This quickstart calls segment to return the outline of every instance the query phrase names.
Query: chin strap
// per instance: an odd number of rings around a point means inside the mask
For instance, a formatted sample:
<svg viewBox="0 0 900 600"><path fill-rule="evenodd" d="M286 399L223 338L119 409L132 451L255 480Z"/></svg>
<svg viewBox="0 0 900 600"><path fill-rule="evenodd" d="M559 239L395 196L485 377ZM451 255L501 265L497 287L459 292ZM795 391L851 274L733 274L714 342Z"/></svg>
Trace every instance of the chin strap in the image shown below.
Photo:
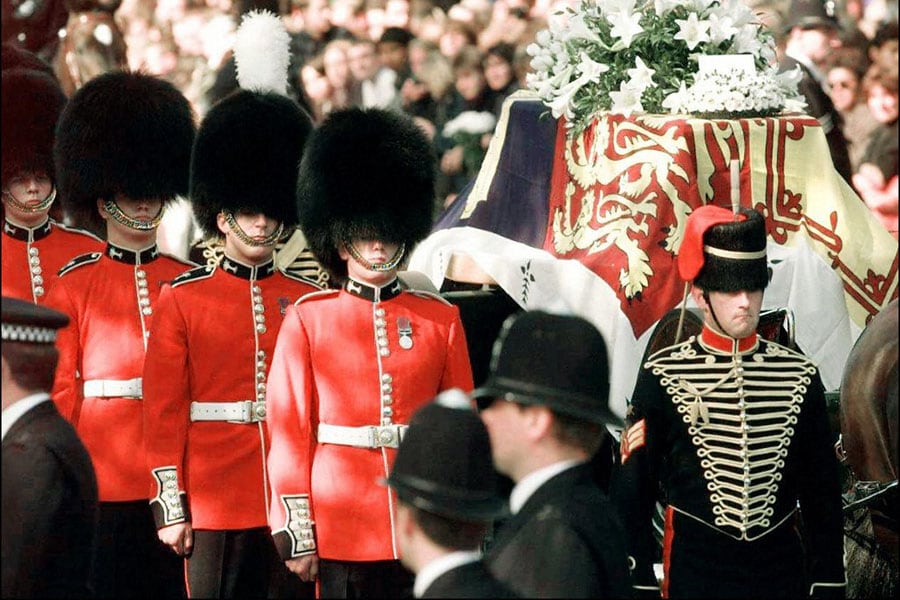
<svg viewBox="0 0 900 600"><path fill-rule="evenodd" d="M49 208L56 198L57 192L56 188L54 185L47 197L37 205L31 206L20 201L8 190L3 190L3 194L8 204L20 211L30 213L39 213L44 211Z"/></svg>
<svg viewBox="0 0 900 600"><path fill-rule="evenodd" d="M727 332L721 325L719 321L712 305L710 301L709 292L704 289L702 295L709 308L710 313L716 326L721 333L729 337L732 337Z"/></svg>
<svg viewBox="0 0 900 600"><path fill-rule="evenodd" d="M252 247L268 247L275 246L283 233L283 224L281 224L270 234L261 240L255 240L246 234L237 222L231 211L223 211L223 216L229 228L241 242Z"/></svg>
<svg viewBox="0 0 900 600"><path fill-rule="evenodd" d="M385 272L395 270L403 258L405 253L405 244L400 245L392 258L387 262L380 264L374 264L365 259L358 251L351 242L344 242L344 246L356 262L368 270L378 272Z"/></svg>
<svg viewBox="0 0 900 600"><path fill-rule="evenodd" d="M165 211L165 205L161 206L159 211L156 216L149 220L136 219L125 214L115 202L114 200L105 200L104 204L104 208L109 215L116 221L121 224L132 229L140 231L147 231L155 229L158 227Z"/></svg>

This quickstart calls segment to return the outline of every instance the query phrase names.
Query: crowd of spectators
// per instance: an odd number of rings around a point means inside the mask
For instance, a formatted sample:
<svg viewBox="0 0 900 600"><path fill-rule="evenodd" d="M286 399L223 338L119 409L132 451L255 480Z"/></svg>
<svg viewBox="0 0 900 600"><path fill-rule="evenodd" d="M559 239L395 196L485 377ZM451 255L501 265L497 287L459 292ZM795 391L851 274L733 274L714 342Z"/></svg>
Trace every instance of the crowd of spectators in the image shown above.
<svg viewBox="0 0 900 600"><path fill-rule="evenodd" d="M320 123L331 111L348 106L378 106L408 113L426 130L439 157L440 172L436 212L450 202L474 174L470 148L464 149L456 136L444 135L447 124L465 112L489 113L498 119L504 98L524 85L530 59L525 50L557 9L576 0L118 0L110 3L127 46L127 66L165 77L183 91L200 119L214 103L237 87L231 47L242 14L260 8L281 14L291 37L290 93ZM896 237L897 223L897 0L825 0L834 10L842 28L820 65L822 84L843 119L842 127L852 168L852 185ZM792 0L745 0L783 42ZM492 136L485 134L480 139L482 154Z"/></svg>

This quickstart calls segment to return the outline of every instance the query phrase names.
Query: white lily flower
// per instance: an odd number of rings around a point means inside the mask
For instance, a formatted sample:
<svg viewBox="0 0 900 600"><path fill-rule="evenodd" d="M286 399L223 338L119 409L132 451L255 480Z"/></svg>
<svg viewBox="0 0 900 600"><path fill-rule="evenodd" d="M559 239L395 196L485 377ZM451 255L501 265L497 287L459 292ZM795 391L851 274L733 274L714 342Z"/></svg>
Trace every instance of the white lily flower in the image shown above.
<svg viewBox="0 0 900 600"><path fill-rule="evenodd" d="M639 24L641 14L634 14L616 13L608 16L607 18L612 27L610 33L613 37L617 39L623 44L624 48L628 48L636 35L640 34L644 31L643 27Z"/></svg>
<svg viewBox="0 0 900 600"><path fill-rule="evenodd" d="M691 13L687 19L676 19L676 23L679 27L679 32L675 34L674 39L679 39L684 41L688 48L692 50L699 44L710 40L709 34L710 24L707 20L700 21L696 13Z"/></svg>
<svg viewBox="0 0 900 600"><path fill-rule="evenodd" d="M590 81L596 83L602 74L609 71L610 67L606 64L594 61L586 52L582 51L580 55L580 63L578 67L579 72Z"/></svg>
<svg viewBox="0 0 900 600"><path fill-rule="evenodd" d="M635 59L635 68L628 69L627 73L629 77L629 86L633 88L638 89L642 92L648 88L656 85L652 80L652 76L657 72L645 64L641 57L637 56Z"/></svg>
<svg viewBox="0 0 900 600"><path fill-rule="evenodd" d="M635 112L644 112L643 106L641 102L642 91L629 86L627 82L621 82L619 91L613 91L609 93L612 104L611 111L621 113L628 117Z"/></svg>
<svg viewBox="0 0 900 600"><path fill-rule="evenodd" d="M733 26L733 19L727 15L718 15L712 12L708 18L710 25L709 35L711 43L716 44L729 40L738 32L737 28Z"/></svg>

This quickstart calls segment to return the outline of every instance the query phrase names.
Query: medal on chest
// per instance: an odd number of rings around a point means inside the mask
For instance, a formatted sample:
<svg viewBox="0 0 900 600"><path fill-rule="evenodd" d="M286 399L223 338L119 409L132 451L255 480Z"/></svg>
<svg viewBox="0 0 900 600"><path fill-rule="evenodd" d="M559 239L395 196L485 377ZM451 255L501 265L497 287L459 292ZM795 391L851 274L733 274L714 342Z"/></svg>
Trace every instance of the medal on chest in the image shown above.
<svg viewBox="0 0 900 600"><path fill-rule="evenodd" d="M399 338L399 346L407 351L413 347L412 328L410 320L405 317L400 317L397 319L397 323Z"/></svg>

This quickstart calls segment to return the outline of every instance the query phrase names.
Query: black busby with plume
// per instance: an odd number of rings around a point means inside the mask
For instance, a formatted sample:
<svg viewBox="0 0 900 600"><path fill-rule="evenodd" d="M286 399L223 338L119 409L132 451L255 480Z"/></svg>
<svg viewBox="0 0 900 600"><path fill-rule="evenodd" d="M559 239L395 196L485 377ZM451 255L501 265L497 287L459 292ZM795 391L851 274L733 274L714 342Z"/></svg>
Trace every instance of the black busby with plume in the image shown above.
<svg viewBox="0 0 900 600"><path fill-rule="evenodd" d="M270 12L255 11L245 15L238 30L234 50L240 88L216 103L205 116L197 135L192 154L190 194L195 215L206 236L218 236L217 217L219 213L260 212L290 228L297 223L295 198L298 167L305 143L313 128L311 119L298 104L286 95L290 37L281 20Z"/></svg>
<svg viewBox="0 0 900 600"><path fill-rule="evenodd" d="M56 181L53 159L53 145L56 126L67 100L57 80L51 75L42 71L22 68L16 68L2 72L2 149L2 182L4 189L8 184L10 178L20 171L45 172L52 181Z"/></svg>
<svg viewBox="0 0 900 600"><path fill-rule="evenodd" d="M133 199L159 198L165 203L188 192L190 156L196 130L192 108L182 93L167 81L147 74L123 71L102 74L88 82L75 93L64 110L59 123L54 151L60 197L66 212L79 225L105 236L105 228L96 206L97 199L112 201L118 193Z"/></svg>
<svg viewBox="0 0 900 600"><path fill-rule="evenodd" d="M321 264L339 281L347 275L346 263L339 257L338 248L354 239L377 239L402 244L407 252L430 233L434 200L435 158L431 147L422 130L407 116L378 109L353 109L333 112L311 137L300 167L297 190L300 224L312 250Z"/></svg>
<svg viewBox="0 0 900 600"><path fill-rule="evenodd" d="M767 237L765 220L760 213L752 209L743 208L737 213L719 206L707 205L694 210L688 218L685 235L678 257L679 274L687 282L691 282L706 291L733 292L740 290L763 290L768 285L769 275L766 254Z"/></svg>

